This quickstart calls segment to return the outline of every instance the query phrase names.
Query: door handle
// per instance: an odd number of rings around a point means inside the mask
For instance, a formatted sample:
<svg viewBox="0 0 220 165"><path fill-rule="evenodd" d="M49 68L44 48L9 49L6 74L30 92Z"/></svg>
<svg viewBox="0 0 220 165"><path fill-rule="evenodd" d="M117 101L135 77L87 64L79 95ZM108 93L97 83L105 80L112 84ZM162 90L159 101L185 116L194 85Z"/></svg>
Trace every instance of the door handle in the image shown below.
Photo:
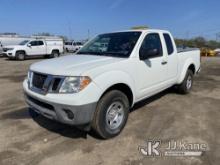
<svg viewBox="0 0 220 165"><path fill-rule="evenodd" d="M162 65L166 65L167 63L167 61L162 61L161 63Z"/></svg>

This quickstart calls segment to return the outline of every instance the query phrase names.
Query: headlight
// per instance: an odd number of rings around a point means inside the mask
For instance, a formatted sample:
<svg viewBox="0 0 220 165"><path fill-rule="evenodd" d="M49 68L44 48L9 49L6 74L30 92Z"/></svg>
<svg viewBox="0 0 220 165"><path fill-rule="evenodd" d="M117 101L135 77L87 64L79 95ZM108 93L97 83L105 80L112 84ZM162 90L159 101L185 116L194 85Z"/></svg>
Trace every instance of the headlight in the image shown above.
<svg viewBox="0 0 220 165"><path fill-rule="evenodd" d="M84 89L84 88L90 84L91 80L90 78L86 76L81 76L83 77L66 77L63 82L60 88L59 93L77 93Z"/></svg>
<svg viewBox="0 0 220 165"><path fill-rule="evenodd" d="M11 51L15 48L7 48L7 51Z"/></svg>

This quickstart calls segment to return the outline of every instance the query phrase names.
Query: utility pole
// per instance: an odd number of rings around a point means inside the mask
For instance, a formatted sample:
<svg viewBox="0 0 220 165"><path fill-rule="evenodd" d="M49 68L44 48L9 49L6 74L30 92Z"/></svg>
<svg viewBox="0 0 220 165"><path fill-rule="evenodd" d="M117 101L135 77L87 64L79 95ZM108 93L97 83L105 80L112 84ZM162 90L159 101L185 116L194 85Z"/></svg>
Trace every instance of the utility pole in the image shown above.
<svg viewBox="0 0 220 165"><path fill-rule="evenodd" d="M220 32L216 33L216 42L218 42L220 37Z"/></svg>
<svg viewBox="0 0 220 165"><path fill-rule="evenodd" d="M74 39L72 37L72 28L70 22L68 22L68 26L69 36L69 40L70 40Z"/></svg>
<svg viewBox="0 0 220 165"><path fill-rule="evenodd" d="M88 28L88 38L87 38L89 41L90 37L90 30Z"/></svg>

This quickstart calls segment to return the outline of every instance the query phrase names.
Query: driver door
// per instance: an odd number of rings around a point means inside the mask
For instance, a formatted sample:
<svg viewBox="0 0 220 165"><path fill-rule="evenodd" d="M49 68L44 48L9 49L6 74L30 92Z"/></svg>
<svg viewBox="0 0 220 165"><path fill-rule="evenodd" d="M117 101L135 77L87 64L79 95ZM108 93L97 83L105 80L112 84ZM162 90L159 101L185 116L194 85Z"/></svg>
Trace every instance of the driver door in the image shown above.
<svg viewBox="0 0 220 165"><path fill-rule="evenodd" d="M32 41L28 43L31 45L29 46L27 46L27 51L26 49L27 55L37 55L38 53L38 41Z"/></svg>
<svg viewBox="0 0 220 165"><path fill-rule="evenodd" d="M142 52L147 51L151 52L156 50L157 52L150 56L142 60L140 59L137 66L138 72L137 71L139 80L138 82L139 84L140 98L145 97L152 94L156 93L164 87L164 83L167 79L167 61L166 57L163 52L163 46L162 48L161 38L159 33L150 33L145 36L145 38L142 43L139 53L142 51ZM146 55L148 54L146 53L142 53Z"/></svg>

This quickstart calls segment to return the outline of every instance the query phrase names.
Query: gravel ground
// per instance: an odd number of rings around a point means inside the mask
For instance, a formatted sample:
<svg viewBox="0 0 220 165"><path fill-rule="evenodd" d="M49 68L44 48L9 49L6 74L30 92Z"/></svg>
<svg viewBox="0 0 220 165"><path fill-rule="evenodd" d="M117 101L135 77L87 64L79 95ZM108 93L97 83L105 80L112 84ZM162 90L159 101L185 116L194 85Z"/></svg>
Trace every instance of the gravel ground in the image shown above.
<svg viewBox="0 0 220 165"><path fill-rule="evenodd" d="M167 165L180 164L184 165L188 164L209 165L219 164L220 160L220 87L220 58L202 58L202 70L198 77L196 75L193 91L188 95L179 95L170 89L139 103L135 106L130 114L129 119L125 128L121 134L115 138L108 140L102 140L98 138L92 133L87 133L76 129L76 128L57 123L40 116L32 119L29 114L29 110L23 99L22 87L22 83L30 64L43 59L34 59L23 61L10 61L5 58L0 58L0 64L1 68L0 77L0 165L27 164L55 165L62 164L72 165L75 164L96 164L123 165L136 164ZM158 139L162 141L163 146L167 146L170 140L185 141L189 143L205 143L208 147L201 157L149 157L144 156L138 151L138 147L145 145L147 139Z"/></svg>

